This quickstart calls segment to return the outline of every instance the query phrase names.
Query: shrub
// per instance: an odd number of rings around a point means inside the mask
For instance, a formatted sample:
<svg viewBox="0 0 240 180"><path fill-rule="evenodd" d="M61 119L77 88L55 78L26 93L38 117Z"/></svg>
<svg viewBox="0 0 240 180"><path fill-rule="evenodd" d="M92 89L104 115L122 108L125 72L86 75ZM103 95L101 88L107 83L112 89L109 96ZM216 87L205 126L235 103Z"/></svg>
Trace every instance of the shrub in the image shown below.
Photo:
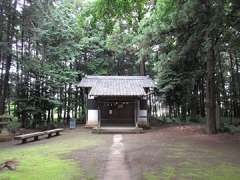
<svg viewBox="0 0 240 180"><path fill-rule="evenodd" d="M12 133L16 133L16 131L20 128L20 124L17 118L18 117L11 117L11 119L8 124L7 127L8 130Z"/></svg>
<svg viewBox="0 0 240 180"><path fill-rule="evenodd" d="M197 115L195 116L188 116L188 121L186 122L200 123L206 123L206 117L202 117L201 115Z"/></svg>
<svg viewBox="0 0 240 180"><path fill-rule="evenodd" d="M139 128L143 128L144 130L151 129L150 125L148 124L139 124L138 126Z"/></svg>
<svg viewBox="0 0 240 180"><path fill-rule="evenodd" d="M225 123L224 124L222 130L224 132L232 133L232 134L236 133L240 133L240 126L236 126L231 124Z"/></svg>

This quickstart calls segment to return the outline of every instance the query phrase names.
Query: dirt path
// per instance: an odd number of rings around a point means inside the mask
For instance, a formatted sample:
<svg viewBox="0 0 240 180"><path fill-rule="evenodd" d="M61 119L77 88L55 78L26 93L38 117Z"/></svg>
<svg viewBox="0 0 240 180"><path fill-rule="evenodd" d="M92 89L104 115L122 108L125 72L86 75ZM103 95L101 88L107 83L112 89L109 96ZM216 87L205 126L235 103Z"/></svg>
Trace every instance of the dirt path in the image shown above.
<svg viewBox="0 0 240 180"><path fill-rule="evenodd" d="M122 141L123 140L123 136L121 135L114 135L113 138L113 145L112 143L111 149L106 167L104 176L104 180L112 180L116 179L121 180L130 180L130 175L129 170L125 161L125 156L124 145Z"/></svg>

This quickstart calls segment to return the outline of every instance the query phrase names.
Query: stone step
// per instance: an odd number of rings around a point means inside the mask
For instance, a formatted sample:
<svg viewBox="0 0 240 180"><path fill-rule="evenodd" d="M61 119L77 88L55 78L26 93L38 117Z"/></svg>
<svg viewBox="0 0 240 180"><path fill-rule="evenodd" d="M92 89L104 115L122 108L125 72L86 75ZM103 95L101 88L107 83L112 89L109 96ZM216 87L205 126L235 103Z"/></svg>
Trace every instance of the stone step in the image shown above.
<svg viewBox="0 0 240 180"><path fill-rule="evenodd" d="M101 127L99 128L93 128L92 132L95 133L141 133L145 132L143 130L143 128L131 127Z"/></svg>

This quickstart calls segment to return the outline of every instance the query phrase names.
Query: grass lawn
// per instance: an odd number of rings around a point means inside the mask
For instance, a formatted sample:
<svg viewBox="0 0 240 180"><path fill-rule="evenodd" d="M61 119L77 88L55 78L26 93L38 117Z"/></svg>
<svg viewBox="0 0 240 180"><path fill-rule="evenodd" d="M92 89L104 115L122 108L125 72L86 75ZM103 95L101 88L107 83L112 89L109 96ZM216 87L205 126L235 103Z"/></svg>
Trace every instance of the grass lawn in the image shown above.
<svg viewBox="0 0 240 180"><path fill-rule="evenodd" d="M190 164L180 167L169 166L164 168L157 171L149 172L144 173L145 180L171 180L175 179L184 180L239 180L240 178L240 166L235 166L231 164L227 164L221 163L223 164L208 166L210 165L202 166L197 166L193 164Z"/></svg>
<svg viewBox="0 0 240 180"><path fill-rule="evenodd" d="M16 171L11 171L7 170L0 173L0 180L73 180L78 179L78 180L82 177L89 179L88 177L84 177L85 175L78 162L71 160L70 155L72 151L80 149L87 149L104 141L93 135L77 132L77 130L74 132L66 133L59 137L54 137L50 139L46 139L36 142L26 144L22 145L16 145L9 147L1 148L0 155L0 163L9 160L15 160L19 162L19 164Z"/></svg>
<svg viewBox="0 0 240 180"><path fill-rule="evenodd" d="M235 135L221 134L209 136L204 134L200 134L196 133L190 134L181 133L175 129L177 131L174 135L174 127L169 129L162 135L167 135L164 139L156 141L160 143L154 147L160 152L157 152L156 157L159 157L159 165L154 168L150 167L151 170L145 171L144 176L144 180L171 180L175 179L180 180L240 180L240 161L239 157L240 153L239 139L239 135Z"/></svg>
<svg viewBox="0 0 240 180"><path fill-rule="evenodd" d="M123 140L125 161L131 176L131 180L137 180L141 179L148 180L240 180L240 135L235 135L221 134L209 136L201 132L201 128L197 126L187 126L185 127L171 126L169 127L157 128L150 130L143 134L123 134ZM0 143L0 163L9 160L15 160L19 162L16 172L7 170L0 172L0 180L78 180L82 179L87 180L100 179L104 179L104 171L108 161L109 155L109 150L112 144L112 135L103 135L93 134L85 129L78 129L71 131L65 131L62 136L38 141L21 145L15 145L8 143Z"/></svg>

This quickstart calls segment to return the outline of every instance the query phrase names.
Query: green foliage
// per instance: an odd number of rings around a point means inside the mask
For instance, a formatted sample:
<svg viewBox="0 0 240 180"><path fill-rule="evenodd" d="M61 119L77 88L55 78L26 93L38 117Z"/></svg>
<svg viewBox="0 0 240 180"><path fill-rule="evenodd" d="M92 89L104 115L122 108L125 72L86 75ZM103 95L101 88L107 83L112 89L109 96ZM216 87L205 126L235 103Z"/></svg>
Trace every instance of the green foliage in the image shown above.
<svg viewBox="0 0 240 180"><path fill-rule="evenodd" d="M137 0L139 1L131 0L116 0L110 1L100 0L96 0L93 4L92 8L90 10L91 13L94 18L93 19L93 23L97 23L101 22L104 26L104 31L107 33L111 34L111 33L114 29L115 23L119 21L120 20L125 21L127 26L132 27L135 29L139 26L138 25L139 21L142 19L147 9L145 8L146 6L147 0Z"/></svg>
<svg viewBox="0 0 240 180"><path fill-rule="evenodd" d="M13 116L13 118L12 116L10 121L8 121L7 128L11 133L16 133L16 132L20 127L21 125L17 117Z"/></svg>
<svg viewBox="0 0 240 180"><path fill-rule="evenodd" d="M174 117L166 116L161 116L157 118L157 121L161 121L159 122L166 124L164 123L169 124L182 124L197 123L202 123L200 124L206 123L206 118L204 117L202 117L199 115L195 116L185 116L187 117L179 116Z"/></svg>
<svg viewBox="0 0 240 180"><path fill-rule="evenodd" d="M210 49L213 53L216 64L213 69L216 80L217 94L217 100L222 109L222 116L229 116L240 117L239 104L240 90L239 60L240 52L239 45L240 39L239 6L236 0L223 1L219 0L212 1L208 0L204 1L197 0L187 1L163 0L105 0L83 1L77 0L69 1L38 0L34 1L24 1L22 5L15 6L17 1L5 1L0 4L2 8L0 45L1 49L1 82L9 75L8 81L4 83L5 90L0 92L0 99L6 99L7 96L15 101L15 113L23 123L26 118L30 123L25 124L37 124L41 121L48 121L58 114L59 121L73 114L80 114L77 110L81 108L81 116L84 116L82 92L75 85L87 74L112 75L139 75L139 66L145 64L146 74L151 75L157 83L157 95L162 97L169 108L169 112L172 117L179 117L180 121L189 121L188 117L195 121L205 116L206 92L206 82L207 73L206 65ZM7 61L15 68L7 67Z"/></svg>
<svg viewBox="0 0 240 180"><path fill-rule="evenodd" d="M234 124L229 124L229 122L225 123L224 122L222 129L221 127L222 132L227 132L232 134L239 133L240 133L240 126L232 125Z"/></svg>
<svg viewBox="0 0 240 180"><path fill-rule="evenodd" d="M197 116L205 116L204 112L205 110L203 102L199 102L198 98L204 97L206 84L205 78L207 74L206 69L207 57L207 53L212 46L214 46L215 57L217 62L216 69L218 74L217 75L218 97L219 101L224 101L224 108L229 106L225 100L234 96L234 101L237 99L239 86L236 80L239 75L234 75L235 71L230 68L239 67L234 65L233 59L229 59L229 55L233 51L239 51L239 48L234 45L233 39L237 39L240 37L232 32L232 22L239 23L229 17L231 13L235 18L239 16L235 14L236 12L236 2L234 1L197 1L199 0L186 1L158 0L154 10L150 12L150 15L143 19L140 24L138 39L139 43L144 45L144 49L149 49L143 53L139 52L139 57L147 55L150 59L149 62L153 64L152 68L159 88L159 94L165 98L165 102L170 108L173 116L187 116L192 117ZM231 96L230 93L234 88L235 95ZM232 71L235 78L228 74ZM176 113L181 108L181 114ZM236 64L240 63L236 58ZM228 84L233 87L228 88ZM231 49L229 53L227 49Z"/></svg>

